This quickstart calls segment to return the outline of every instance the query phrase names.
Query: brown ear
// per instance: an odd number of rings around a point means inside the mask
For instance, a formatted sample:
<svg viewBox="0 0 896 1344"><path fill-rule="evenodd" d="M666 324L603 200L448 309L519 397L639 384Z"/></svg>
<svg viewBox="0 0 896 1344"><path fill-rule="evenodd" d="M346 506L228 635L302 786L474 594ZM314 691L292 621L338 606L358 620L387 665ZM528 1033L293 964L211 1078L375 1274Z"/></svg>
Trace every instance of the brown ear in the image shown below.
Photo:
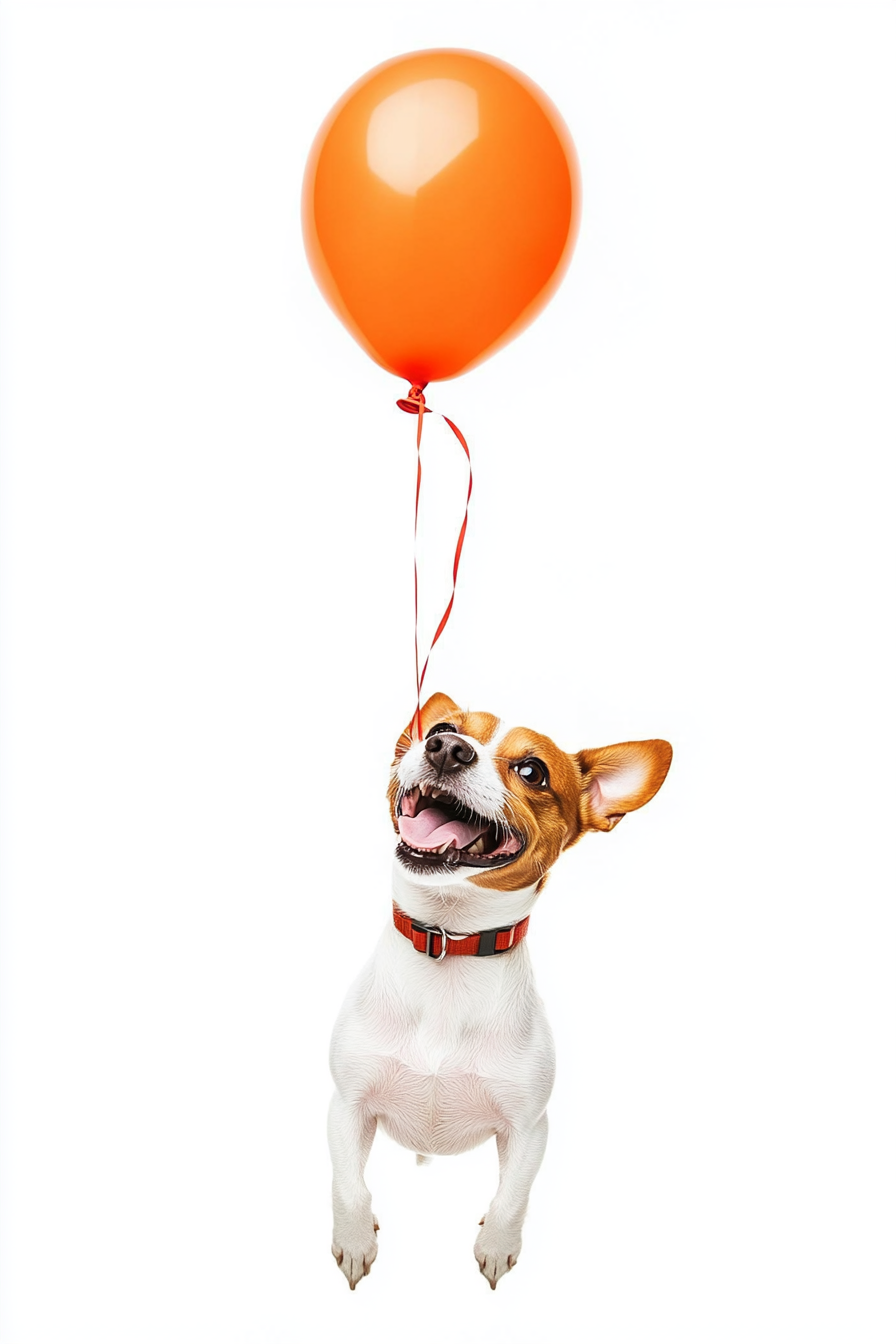
<svg viewBox="0 0 896 1344"><path fill-rule="evenodd" d="M460 707L449 697L443 693L437 692L430 696L421 709L421 718L424 736L430 726L444 720L450 720L461 713ZM406 752L414 737L414 728L416 713L400 736L396 745L396 760Z"/></svg>
<svg viewBox="0 0 896 1344"><path fill-rule="evenodd" d="M598 749L587 749L578 753L576 757L582 776L583 788L580 800L580 812L583 826L587 829L610 831L625 814L646 804L661 787L671 763L672 749L668 742L660 739L617 744Z"/></svg>

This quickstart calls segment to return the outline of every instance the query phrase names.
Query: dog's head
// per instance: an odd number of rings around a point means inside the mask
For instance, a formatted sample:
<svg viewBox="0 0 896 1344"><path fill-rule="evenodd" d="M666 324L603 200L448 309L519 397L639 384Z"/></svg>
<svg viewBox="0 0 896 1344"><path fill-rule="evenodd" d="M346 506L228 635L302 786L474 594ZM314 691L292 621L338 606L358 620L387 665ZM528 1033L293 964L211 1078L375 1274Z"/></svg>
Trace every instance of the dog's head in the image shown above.
<svg viewBox="0 0 896 1344"><path fill-rule="evenodd" d="M447 696L440 693L431 696L422 710L422 740L413 740L408 730L397 743L389 791L392 820L399 839L396 856L409 878L430 886L466 881L491 890L516 891L541 883L561 852L590 830L610 831L626 813L645 805L661 787L671 762L672 747L663 740L629 742L567 754L542 734L523 727L509 727L491 713L463 711Z"/></svg>

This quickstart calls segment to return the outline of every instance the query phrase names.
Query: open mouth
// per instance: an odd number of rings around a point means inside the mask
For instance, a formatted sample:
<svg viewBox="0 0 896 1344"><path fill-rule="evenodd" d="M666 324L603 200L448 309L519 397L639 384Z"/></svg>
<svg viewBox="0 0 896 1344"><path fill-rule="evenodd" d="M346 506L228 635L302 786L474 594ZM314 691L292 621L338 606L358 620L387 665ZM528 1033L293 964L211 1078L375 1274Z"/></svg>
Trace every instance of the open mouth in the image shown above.
<svg viewBox="0 0 896 1344"><path fill-rule="evenodd" d="M423 784L399 795L397 821L399 836L398 855L406 865L421 871L462 866L493 868L504 866L517 858L524 848L524 838L505 824L480 816L452 795L430 784Z"/></svg>

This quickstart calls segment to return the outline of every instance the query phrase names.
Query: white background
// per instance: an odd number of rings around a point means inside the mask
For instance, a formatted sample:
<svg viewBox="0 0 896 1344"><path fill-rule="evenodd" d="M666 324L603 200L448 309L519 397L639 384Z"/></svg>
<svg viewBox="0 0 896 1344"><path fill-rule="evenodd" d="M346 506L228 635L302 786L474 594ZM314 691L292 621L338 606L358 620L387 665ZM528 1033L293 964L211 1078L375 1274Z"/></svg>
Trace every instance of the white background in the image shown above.
<svg viewBox="0 0 896 1344"><path fill-rule="evenodd" d="M879 1344L894 1339L893 668L891 574L896 197L896 12L890 4L504 4L5 4L3 19L3 494L2 1339L5 1344L271 1344L297 1340L538 1344L563 1338L629 1344ZM430 687L549 733L566 748L666 735L677 751L669 780L652 805L563 859L534 917L529 943L560 1051L548 1153L534 1191L520 1265L492 1294L477 1272L471 1245L497 1176L490 1148L418 1171L411 1156L381 1137L368 1169L382 1231L374 1273L352 1295L330 1259L326 1122L328 1031L345 988L389 915L391 830L383 797L393 742L413 705L411 602L413 423L392 405L405 388L359 352L318 295L302 254L298 208L304 159L318 123L351 81L391 54L442 44L491 51L528 72L559 104L581 153L585 208L576 258L556 300L519 340L474 372L429 394L468 434L476 468L474 504L455 616L435 657ZM434 416L427 423L430 538L455 527L462 487L456 446Z"/></svg>

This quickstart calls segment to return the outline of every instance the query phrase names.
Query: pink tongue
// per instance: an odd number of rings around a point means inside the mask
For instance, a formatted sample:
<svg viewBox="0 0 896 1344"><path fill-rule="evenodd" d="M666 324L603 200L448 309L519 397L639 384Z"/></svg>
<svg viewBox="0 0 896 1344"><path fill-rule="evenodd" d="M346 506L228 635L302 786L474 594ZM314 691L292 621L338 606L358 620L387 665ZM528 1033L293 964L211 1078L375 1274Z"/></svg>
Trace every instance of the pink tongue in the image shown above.
<svg viewBox="0 0 896 1344"><path fill-rule="evenodd" d="M488 829L487 822L478 825L453 818L437 807L427 807L413 817L399 816L399 832L402 838L409 846L431 849L452 841L458 849L465 848Z"/></svg>

